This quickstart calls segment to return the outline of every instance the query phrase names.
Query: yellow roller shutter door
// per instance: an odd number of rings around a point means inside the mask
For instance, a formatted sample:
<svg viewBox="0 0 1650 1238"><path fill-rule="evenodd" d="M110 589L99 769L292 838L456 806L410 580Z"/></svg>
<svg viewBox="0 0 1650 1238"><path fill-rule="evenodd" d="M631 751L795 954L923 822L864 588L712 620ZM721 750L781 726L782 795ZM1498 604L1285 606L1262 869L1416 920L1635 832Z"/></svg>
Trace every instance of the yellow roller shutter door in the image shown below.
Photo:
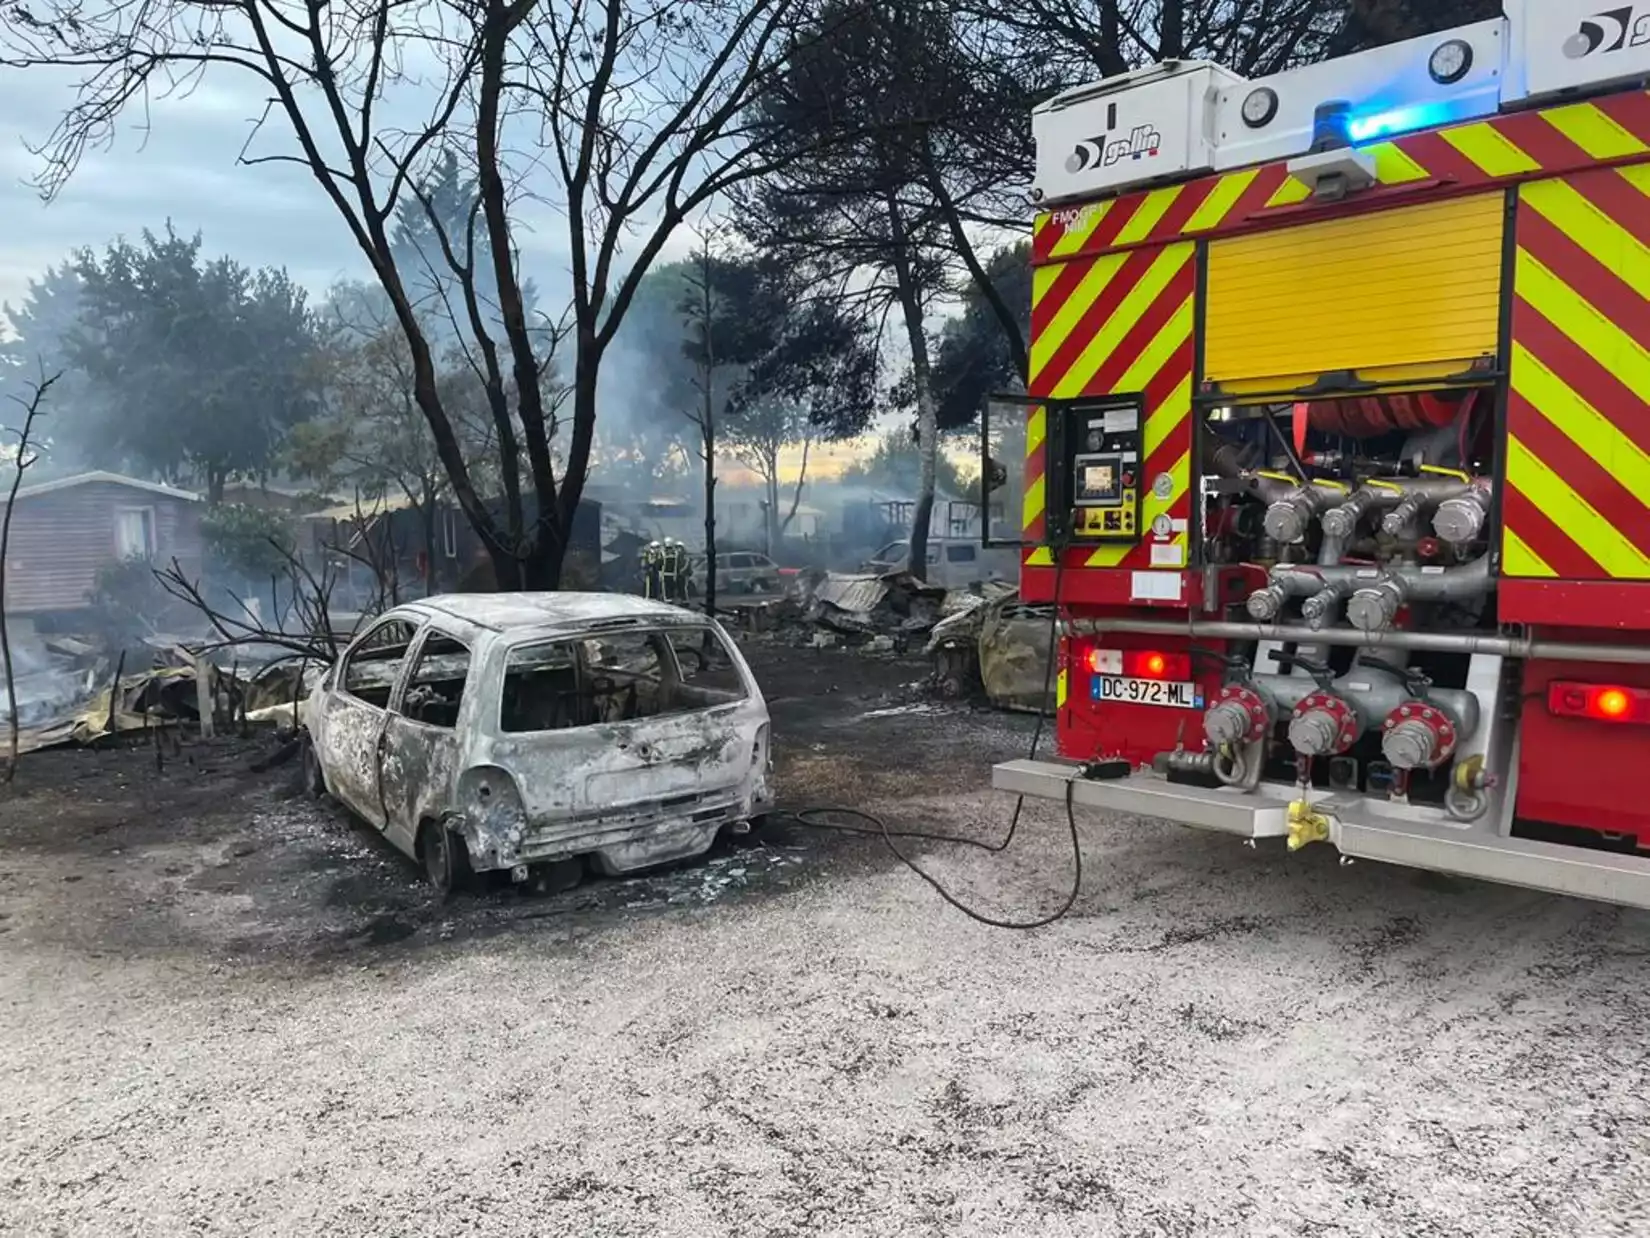
<svg viewBox="0 0 1650 1238"><path fill-rule="evenodd" d="M1429 380L1455 374L1496 352L1499 331L1505 198L1495 193L1302 225L1211 243L1208 264L1205 377L1230 394L1296 391L1323 375L1355 370L1366 381Z"/></svg>

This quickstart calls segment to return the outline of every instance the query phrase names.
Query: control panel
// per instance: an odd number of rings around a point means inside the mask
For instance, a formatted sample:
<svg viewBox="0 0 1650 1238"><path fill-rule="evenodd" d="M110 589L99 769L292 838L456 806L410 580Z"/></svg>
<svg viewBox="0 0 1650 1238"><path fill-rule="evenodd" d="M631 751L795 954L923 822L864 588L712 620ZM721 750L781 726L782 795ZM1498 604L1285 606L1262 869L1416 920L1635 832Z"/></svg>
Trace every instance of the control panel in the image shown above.
<svg viewBox="0 0 1650 1238"><path fill-rule="evenodd" d="M1051 411L1048 472L1052 485L1047 521L1050 541L1135 543L1141 539L1142 401L1141 397L1117 397L1094 403L1058 405Z"/></svg>

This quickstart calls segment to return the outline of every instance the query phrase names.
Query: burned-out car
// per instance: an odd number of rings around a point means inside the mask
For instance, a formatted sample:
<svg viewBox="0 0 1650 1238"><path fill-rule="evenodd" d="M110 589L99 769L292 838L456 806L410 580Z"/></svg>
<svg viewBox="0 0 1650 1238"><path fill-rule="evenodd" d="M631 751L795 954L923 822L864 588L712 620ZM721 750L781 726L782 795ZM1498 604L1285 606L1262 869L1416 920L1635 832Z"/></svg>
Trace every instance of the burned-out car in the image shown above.
<svg viewBox="0 0 1650 1238"><path fill-rule="evenodd" d="M308 704L303 776L312 794L329 793L385 833L395 846L422 864L434 885L449 891L472 871L507 870L523 881L534 866L585 857L610 875L703 854L723 827L745 828L769 809L770 725L766 704L742 654L715 621L676 607L625 595L566 593L440 595L398 607L368 626L316 686Z"/></svg>

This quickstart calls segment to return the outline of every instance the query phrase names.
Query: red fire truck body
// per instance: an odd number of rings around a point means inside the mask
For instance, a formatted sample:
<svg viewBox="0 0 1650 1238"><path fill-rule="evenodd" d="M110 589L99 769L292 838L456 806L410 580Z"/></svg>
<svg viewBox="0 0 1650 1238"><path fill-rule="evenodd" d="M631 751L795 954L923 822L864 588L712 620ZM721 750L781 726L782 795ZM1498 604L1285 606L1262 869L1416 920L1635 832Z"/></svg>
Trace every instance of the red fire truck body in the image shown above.
<svg viewBox="0 0 1650 1238"><path fill-rule="evenodd" d="M1166 64L1070 93L1039 109L1030 386L1026 397L994 401L984 420L994 543L1022 546L1022 598L1058 604L1056 755L998 767L998 788L1300 846L1321 841L1360 857L1650 907L1650 94L1650 18L1582 17L1570 6L1508 3L1506 17L1250 83L1208 64Z"/></svg>

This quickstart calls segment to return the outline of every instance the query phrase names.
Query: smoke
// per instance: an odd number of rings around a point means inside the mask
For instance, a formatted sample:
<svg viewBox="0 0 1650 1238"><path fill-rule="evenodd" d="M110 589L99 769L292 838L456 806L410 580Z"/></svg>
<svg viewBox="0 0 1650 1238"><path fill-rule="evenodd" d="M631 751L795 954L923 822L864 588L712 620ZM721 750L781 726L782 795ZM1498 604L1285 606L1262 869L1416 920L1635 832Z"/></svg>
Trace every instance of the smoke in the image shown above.
<svg viewBox="0 0 1650 1238"><path fill-rule="evenodd" d="M684 350L690 328L681 306L691 287L686 269L678 263L654 269L642 282L603 361L597 387L596 442L592 457L590 482L602 487L623 487L628 494L689 498L699 491L699 429L692 417L701 406L694 367Z"/></svg>

